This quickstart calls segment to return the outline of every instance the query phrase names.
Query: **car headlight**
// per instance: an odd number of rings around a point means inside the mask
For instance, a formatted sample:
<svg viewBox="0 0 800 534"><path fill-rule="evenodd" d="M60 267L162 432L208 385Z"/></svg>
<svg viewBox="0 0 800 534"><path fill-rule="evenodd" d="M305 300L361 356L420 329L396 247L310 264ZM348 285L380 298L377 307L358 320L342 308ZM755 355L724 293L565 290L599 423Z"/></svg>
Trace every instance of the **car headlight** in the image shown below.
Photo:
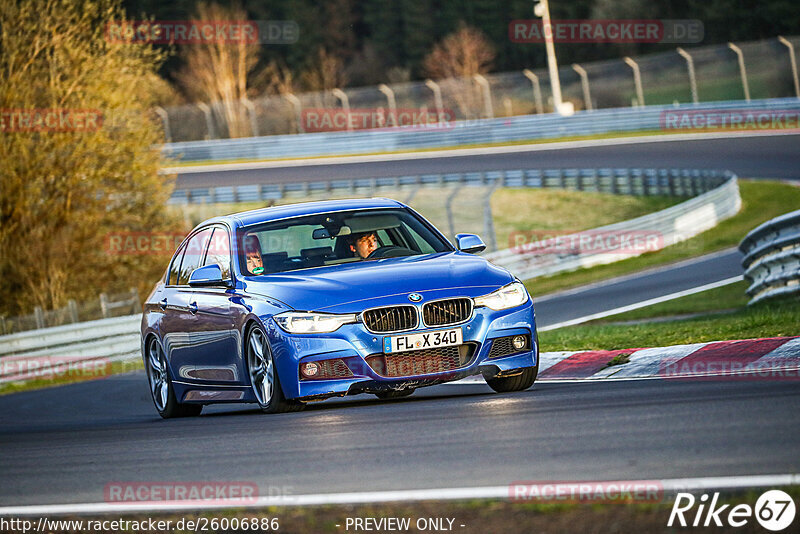
<svg viewBox="0 0 800 534"><path fill-rule="evenodd" d="M306 312L286 312L273 316L273 318L280 328L289 333L297 334L316 333L327 333L335 331L340 327L345 324L357 322L357 314L330 314Z"/></svg>
<svg viewBox="0 0 800 534"><path fill-rule="evenodd" d="M528 294L523 284L517 281L502 287L495 291L486 295L473 298L476 307L481 306L485 306L493 310L503 310L521 305L528 301Z"/></svg>

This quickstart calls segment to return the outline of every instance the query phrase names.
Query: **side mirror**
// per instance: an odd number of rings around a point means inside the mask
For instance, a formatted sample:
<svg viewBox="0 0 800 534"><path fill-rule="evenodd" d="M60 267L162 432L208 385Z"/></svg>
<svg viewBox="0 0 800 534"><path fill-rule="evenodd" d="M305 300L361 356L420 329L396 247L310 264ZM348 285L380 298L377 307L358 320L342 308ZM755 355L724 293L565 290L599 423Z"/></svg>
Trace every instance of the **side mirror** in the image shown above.
<svg viewBox="0 0 800 534"><path fill-rule="evenodd" d="M189 281L189 286L194 287L229 286L229 282L224 280L223 280L221 267L217 264L211 264L196 269L190 274Z"/></svg>
<svg viewBox="0 0 800 534"><path fill-rule="evenodd" d="M486 249L486 246L480 237L474 234L456 234L456 245L458 250L467 253L476 253L481 252Z"/></svg>

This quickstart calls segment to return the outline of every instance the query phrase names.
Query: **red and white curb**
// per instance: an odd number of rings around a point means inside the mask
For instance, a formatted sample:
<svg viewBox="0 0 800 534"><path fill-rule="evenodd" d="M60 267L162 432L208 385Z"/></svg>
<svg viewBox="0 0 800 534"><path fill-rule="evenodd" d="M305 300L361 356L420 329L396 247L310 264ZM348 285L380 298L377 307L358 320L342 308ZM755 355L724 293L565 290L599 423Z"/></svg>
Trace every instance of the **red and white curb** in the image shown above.
<svg viewBox="0 0 800 534"><path fill-rule="evenodd" d="M774 380L800 380L800 336L710 342L652 348L638 348L611 350L552 352L540 353L539 381L575 380L684 378L711 377ZM454 383L480 383L484 380L477 375ZM614 359L627 361L614 365Z"/></svg>

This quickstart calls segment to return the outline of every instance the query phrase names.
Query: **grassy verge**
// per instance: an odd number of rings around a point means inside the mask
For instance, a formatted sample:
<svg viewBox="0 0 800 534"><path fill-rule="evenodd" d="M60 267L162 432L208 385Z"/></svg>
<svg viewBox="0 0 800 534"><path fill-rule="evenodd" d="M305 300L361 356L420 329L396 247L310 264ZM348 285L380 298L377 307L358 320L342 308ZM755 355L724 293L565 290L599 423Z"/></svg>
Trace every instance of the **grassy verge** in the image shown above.
<svg viewBox="0 0 800 534"><path fill-rule="evenodd" d="M646 254L610 264L526 281L526 285L533 295L542 295L638 271L644 269L670 263L720 250L737 245L748 232L765 221L794 209L800 204L800 188L777 182L740 180L739 184L743 203L741 211L733 217L722 222L716 227L682 243L665 248L660 251ZM572 213L581 213L576 210Z"/></svg>
<svg viewBox="0 0 800 534"><path fill-rule="evenodd" d="M747 306L744 292L746 283L742 282L593 322L540 333L542 350L547 351L592 349L605 350L651 347L722 340L767 337L791 336L800 334L800 299L788 298ZM667 319L654 322L644 322L633 324L613 324L620 321L646 320L653 318ZM698 314L691 317L669 320L669 316L679 316L685 314Z"/></svg>

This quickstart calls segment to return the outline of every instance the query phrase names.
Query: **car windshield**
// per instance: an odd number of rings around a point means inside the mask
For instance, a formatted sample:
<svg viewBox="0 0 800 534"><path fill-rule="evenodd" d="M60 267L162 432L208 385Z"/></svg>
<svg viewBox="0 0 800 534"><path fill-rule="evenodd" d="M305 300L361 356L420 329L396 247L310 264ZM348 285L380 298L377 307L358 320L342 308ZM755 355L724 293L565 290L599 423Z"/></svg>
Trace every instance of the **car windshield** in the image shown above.
<svg viewBox="0 0 800 534"><path fill-rule="evenodd" d="M289 271L293 270L394 257L423 255L453 250L451 245L413 213L402 209L380 209L349 211L319 214L266 223L241 229L238 234L240 255L240 263L244 275L256 275Z"/></svg>

